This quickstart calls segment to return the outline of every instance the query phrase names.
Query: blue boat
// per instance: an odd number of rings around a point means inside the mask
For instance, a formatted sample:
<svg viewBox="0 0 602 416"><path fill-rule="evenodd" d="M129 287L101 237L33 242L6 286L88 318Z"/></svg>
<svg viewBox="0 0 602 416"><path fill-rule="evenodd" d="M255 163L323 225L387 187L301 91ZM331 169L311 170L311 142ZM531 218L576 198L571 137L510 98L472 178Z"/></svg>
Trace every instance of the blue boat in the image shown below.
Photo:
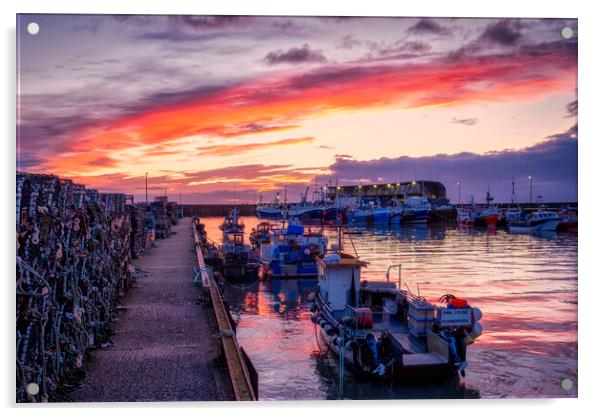
<svg viewBox="0 0 602 416"><path fill-rule="evenodd" d="M312 232L310 229L306 231L303 225L296 221L289 221L285 227L271 230L269 243L261 245L260 261L264 269L266 275L275 278L317 277L316 259L326 251L328 240L322 231Z"/></svg>
<svg viewBox="0 0 602 416"><path fill-rule="evenodd" d="M431 210L431 205L425 197L421 196L408 196L405 200L403 206L403 213L401 217L401 222L413 223L416 224L423 223L427 223L429 219Z"/></svg>

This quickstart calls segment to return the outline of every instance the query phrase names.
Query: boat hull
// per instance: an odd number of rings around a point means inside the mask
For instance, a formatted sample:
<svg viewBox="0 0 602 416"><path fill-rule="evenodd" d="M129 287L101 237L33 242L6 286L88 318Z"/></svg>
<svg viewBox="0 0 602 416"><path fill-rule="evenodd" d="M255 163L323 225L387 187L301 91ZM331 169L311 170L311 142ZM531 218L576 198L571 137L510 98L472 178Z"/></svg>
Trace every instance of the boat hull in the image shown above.
<svg viewBox="0 0 602 416"><path fill-rule="evenodd" d="M384 381L398 383L421 381L422 382L448 379L457 377L458 373L454 366L449 363L426 364L413 366L394 363L390 371L382 377L372 374L371 369L361 365L358 361L358 352L354 352L353 347L341 347L338 343L333 341L333 336L329 335L325 329L318 325L318 330L320 346L320 351L328 351L328 354L340 360L342 352L344 358L345 368L353 373L357 377L361 379L379 380ZM397 351L402 357L404 352Z"/></svg>
<svg viewBox="0 0 602 416"><path fill-rule="evenodd" d="M315 278L317 277L317 267L315 261L311 262L311 261L293 263L287 264L277 260L269 261L262 260L261 263L264 269L264 275L271 278L278 279L284 279Z"/></svg>
<svg viewBox="0 0 602 416"><path fill-rule="evenodd" d="M514 223L509 226L509 231L519 233L547 232L554 231L558 229L560 223L560 219L555 219L547 221L536 224L522 223Z"/></svg>
<svg viewBox="0 0 602 416"><path fill-rule="evenodd" d="M267 211L257 209L257 217L261 219L275 219L273 220L283 219L283 216L281 211Z"/></svg>
<svg viewBox="0 0 602 416"><path fill-rule="evenodd" d="M499 217L498 218L498 214L487 214L489 215L484 215L482 218L485 223L486 226L489 227L494 227L497 225Z"/></svg>

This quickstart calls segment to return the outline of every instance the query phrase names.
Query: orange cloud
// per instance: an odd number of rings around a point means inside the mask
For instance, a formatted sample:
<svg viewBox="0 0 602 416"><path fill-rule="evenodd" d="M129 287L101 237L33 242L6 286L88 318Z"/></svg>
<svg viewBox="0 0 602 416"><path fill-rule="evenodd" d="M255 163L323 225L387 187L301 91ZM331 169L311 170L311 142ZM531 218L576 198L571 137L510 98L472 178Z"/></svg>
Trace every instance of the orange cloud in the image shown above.
<svg viewBox="0 0 602 416"><path fill-rule="evenodd" d="M412 108L459 104L481 100L499 101L530 100L540 95L574 90L574 56L565 51L537 52L528 53L482 58L467 58L459 63L444 59L419 65L355 66L343 65L320 68L307 73L261 79L223 89L220 93L162 108L150 110L76 132L68 153L58 155L45 163L48 170L62 174L81 173L85 165L98 158L109 155L114 151L144 145L156 145L184 137L200 134L212 134L223 137L236 137L253 133L254 125L258 133L293 128L281 125L338 111L367 109L394 105L400 108ZM254 150L261 147L289 144L282 141L269 144L253 144L239 145L235 148L222 145L202 147L203 154L224 155Z"/></svg>
<svg viewBox="0 0 602 416"><path fill-rule="evenodd" d="M295 145L309 143L316 141L314 137L301 137L299 138L292 138L280 140L272 142L224 145L216 145L200 147L198 148L200 156L223 156L242 153L261 149L274 147Z"/></svg>

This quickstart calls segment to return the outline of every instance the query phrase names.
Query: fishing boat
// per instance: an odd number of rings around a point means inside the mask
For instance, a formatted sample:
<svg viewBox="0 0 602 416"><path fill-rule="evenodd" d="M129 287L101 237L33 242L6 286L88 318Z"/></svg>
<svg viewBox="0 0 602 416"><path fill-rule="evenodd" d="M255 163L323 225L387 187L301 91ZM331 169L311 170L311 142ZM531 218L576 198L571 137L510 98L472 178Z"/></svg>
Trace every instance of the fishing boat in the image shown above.
<svg viewBox="0 0 602 416"><path fill-rule="evenodd" d="M567 207L558 212L561 219L558 229L563 231L574 230L578 229L578 223L577 208Z"/></svg>
<svg viewBox="0 0 602 416"><path fill-rule="evenodd" d="M486 203L487 205L480 210L475 221L475 223L480 225L484 225L488 227L496 227L498 222L500 218L500 211L497 205L493 204L493 197L488 188L486 195Z"/></svg>
<svg viewBox="0 0 602 416"><path fill-rule="evenodd" d="M256 209L257 217L260 219L265 219L280 220L284 218L284 208L280 201L280 196L278 192L273 203L263 203L263 198L264 197L260 196L260 201Z"/></svg>
<svg viewBox="0 0 602 416"><path fill-rule="evenodd" d="M249 241L253 249L259 249L263 243L269 242L269 238L271 230L272 230L273 226L269 221L263 221L258 224L256 228L252 229L249 235Z"/></svg>
<svg viewBox="0 0 602 416"><path fill-rule="evenodd" d="M427 223L429 219L431 211L431 205L425 196L409 196L405 198L403 206L403 212L400 218L402 222L414 223L415 224Z"/></svg>
<svg viewBox="0 0 602 416"><path fill-rule="evenodd" d="M255 278L258 276L259 262L252 250L250 245L244 243L244 224L239 222L238 210L234 207L225 218L223 223L219 227L223 232L222 244L219 248L220 255L223 259L222 272L225 278Z"/></svg>
<svg viewBox="0 0 602 416"><path fill-rule="evenodd" d="M269 242L262 244L260 248L260 261L266 275L275 278L316 278L317 272L316 259L326 251L328 240L321 230L316 231L308 230L298 221L290 220L284 227L271 229Z"/></svg>
<svg viewBox="0 0 602 416"><path fill-rule="evenodd" d="M505 212L504 217L506 224L510 224L510 223L519 221L522 216L522 211L517 201L515 190L515 182L513 176L512 181L512 190L511 201L508 205Z"/></svg>
<svg viewBox="0 0 602 416"><path fill-rule="evenodd" d="M223 265L223 259L219 251L219 247L208 237L206 229L205 224L201 223L198 217L193 218L193 223L195 224L196 230L199 236L199 240L205 263L206 264L218 270L221 270Z"/></svg>
<svg viewBox="0 0 602 416"><path fill-rule="evenodd" d="M475 222L479 215L479 211L477 210L473 200L471 199L470 203L467 204L462 207L457 207L457 222L459 226L466 226L471 227L475 225Z"/></svg>
<svg viewBox="0 0 602 416"><path fill-rule="evenodd" d="M441 379L459 374L464 376L467 365L467 346L475 341L482 333L480 310L469 305L467 301L448 294L440 298L441 306L436 306L422 297L401 288L401 265L390 266L385 279L380 281L361 280L361 272L369 264L353 255L342 252L340 243L336 248L318 259L318 286L313 299L312 318L321 347L325 347L326 354L334 354L359 377L381 379L395 381ZM398 268L399 275L397 284L389 280L390 270Z"/></svg>
<svg viewBox="0 0 602 416"><path fill-rule="evenodd" d="M283 210L280 205L270 204L263 204L257 206L256 210L258 218L262 219L266 219L279 220L284 218Z"/></svg>
<svg viewBox="0 0 602 416"><path fill-rule="evenodd" d="M375 205L363 203L354 211L353 216L353 222L356 224L388 224L394 214L392 212L388 207L382 207L378 201Z"/></svg>
<svg viewBox="0 0 602 416"><path fill-rule="evenodd" d="M548 231L556 231L561 223L561 219L558 213L548 210L542 206L535 212L527 217L526 219L512 222L509 226L509 231L519 233L545 232Z"/></svg>

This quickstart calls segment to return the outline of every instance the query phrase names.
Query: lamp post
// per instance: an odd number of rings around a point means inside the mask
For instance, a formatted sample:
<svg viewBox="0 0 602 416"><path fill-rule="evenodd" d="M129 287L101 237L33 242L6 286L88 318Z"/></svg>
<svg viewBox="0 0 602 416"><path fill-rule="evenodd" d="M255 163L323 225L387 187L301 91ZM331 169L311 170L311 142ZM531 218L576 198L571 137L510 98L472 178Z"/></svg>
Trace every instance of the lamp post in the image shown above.
<svg viewBox="0 0 602 416"><path fill-rule="evenodd" d="M148 172L146 172L145 175L145 210L148 211Z"/></svg>
<svg viewBox="0 0 602 416"><path fill-rule="evenodd" d="M532 188L533 180L532 182L533 178L534 177L530 176L528 177L530 184L530 196L529 201L531 205L532 203L532 194L533 186Z"/></svg>
<svg viewBox="0 0 602 416"><path fill-rule="evenodd" d="M461 182L457 182L458 188L458 205L460 204L461 200Z"/></svg>

